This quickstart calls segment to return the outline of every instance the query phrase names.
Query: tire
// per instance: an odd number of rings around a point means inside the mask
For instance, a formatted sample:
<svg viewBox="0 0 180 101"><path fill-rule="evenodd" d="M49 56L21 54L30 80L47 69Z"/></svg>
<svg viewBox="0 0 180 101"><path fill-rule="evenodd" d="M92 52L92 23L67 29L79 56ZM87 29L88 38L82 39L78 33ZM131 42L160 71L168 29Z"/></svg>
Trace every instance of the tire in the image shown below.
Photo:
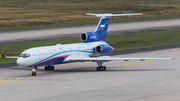
<svg viewBox="0 0 180 101"><path fill-rule="evenodd" d="M47 66L46 67L45 65L44 70L47 70Z"/></svg>
<svg viewBox="0 0 180 101"><path fill-rule="evenodd" d="M106 70L105 69L103 65L102 67L102 71Z"/></svg>
<svg viewBox="0 0 180 101"><path fill-rule="evenodd" d="M50 67L48 65L47 70L50 70Z"/></svg>
<svg viewBox="0 0 180 101"><path fill-rule="evenodd" d="M54 68L56 67L52 66L52 70L56 69Z"/></svg>
<svg viewBox="0 0 180 101"><path fill-rule="evenodd" d="M104 66L104 71L106 71L106 66Z"/></svg>
<svg viewBox="0 0 180 101"><path fill-rule="evenodd" d="M100 69L101 72L103 69L103 67L99 67Z"/></svg>
<svg viewBox="0 0 180 101"><path fill-rule="evenodd" d="M32 72L32 76L34 76L34 72Z"/></svg>
<svg viewBox="0 0 180 101"><path fill-rule="evenodd" d="M34 76L38 75L36 74L38 73L34 72Z"/></svg>
<svg viewBox="0 0 180 101"><path fill-rule="evenodd" d="M99 71L99 67L97 67L96 70Z"/></svg>

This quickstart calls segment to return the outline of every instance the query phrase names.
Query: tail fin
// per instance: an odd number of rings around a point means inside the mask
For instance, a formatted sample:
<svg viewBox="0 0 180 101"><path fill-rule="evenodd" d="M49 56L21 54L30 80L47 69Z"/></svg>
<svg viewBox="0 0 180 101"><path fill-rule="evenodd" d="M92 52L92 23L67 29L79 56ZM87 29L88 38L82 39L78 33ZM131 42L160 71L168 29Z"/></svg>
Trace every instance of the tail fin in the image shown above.
<svg viewBox="0 0 180 101"><path fill-rule="evenodd" d="M101 18L97 27L95 31L98 35L96 36L98 36L98 40L101 41L105 41L107 31L110 18Z"/></svg>
<svg viewBox="0 0 180 101"><path fill-rule="evenodd" d="M96 39L99 41L105 41L107 31L110 18L110 17L117 16L124 16L139 15L145 15L145 13L141 13L127 14L100 14L86 13L86 15L92 15L98 17L100 17L101 18L95 31L95 32L97 35L95 36L99 37Z"/></svg>

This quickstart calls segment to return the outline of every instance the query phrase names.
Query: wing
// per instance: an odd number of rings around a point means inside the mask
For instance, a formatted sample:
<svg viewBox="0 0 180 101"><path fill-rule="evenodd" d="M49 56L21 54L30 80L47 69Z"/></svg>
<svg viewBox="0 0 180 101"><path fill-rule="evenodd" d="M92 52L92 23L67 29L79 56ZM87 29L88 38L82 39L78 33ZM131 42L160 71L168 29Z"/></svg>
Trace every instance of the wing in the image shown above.
<svg viewBox="0 0 180 101"><path fill-rule="evenodd" d="M0 54L0 58L18 58L18 56L7 56L3 54Z"/></svg>
<svg viewBox="0 0 180 101"><path fill-rule="evenodd" d="M7 58L18 58L18 56L6 56L8 57L4 57Z"/></svg>
<svg viewBox="0 0 180 101"><path fill-rule="evenodd" d="M109 56L101 56L99 57L93 57L95 58L91 57L80 58L74 57L69 57L64 60L64 62L83 62L87 61L98 62L104 62L116 60L122 60L126 61L133 60L138 60L142 61L147 60L160 59L169 60L173 60L176 58L151 58L147 57L143 58L113 58Z"/></svg>

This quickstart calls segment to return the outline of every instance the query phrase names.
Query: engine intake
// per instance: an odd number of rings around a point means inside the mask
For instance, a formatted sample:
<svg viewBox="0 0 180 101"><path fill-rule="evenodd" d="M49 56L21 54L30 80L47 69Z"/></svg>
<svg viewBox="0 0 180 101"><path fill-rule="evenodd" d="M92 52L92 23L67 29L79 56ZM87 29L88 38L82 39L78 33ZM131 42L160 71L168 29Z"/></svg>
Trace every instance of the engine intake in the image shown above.
<svg viewBox="0 0 180 101"><path fill-rule="evenodd" d="M86 33L82 33L81 35L81 39L82 41L86 41L88 36L87 35Z"/></svg>
<svg viewBox="0 0 180 101"><path fill-rule="evenodd" d="M88 42L97 41L97 37L96 34L97 36L96 32L83 32L82 34L81 32L80 39L84 42Z"/></svg>
<svg viewBox="0 0 180 101"><path fill-rule="evenodd" d="M113 47L107 44L101 44L103 45L96 46L95 51L96 53L103 54L111 52L113 49Z"/></svg>

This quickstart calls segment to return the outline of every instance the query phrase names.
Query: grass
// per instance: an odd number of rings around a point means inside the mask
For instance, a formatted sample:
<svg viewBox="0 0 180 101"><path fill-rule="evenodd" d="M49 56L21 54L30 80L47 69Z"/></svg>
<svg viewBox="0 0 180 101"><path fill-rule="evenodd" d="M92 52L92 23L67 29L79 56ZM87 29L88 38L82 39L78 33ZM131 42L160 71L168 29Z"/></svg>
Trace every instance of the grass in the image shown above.
<svg viewBox="0 0 180 101"><path fill-rule="evenodd" d="M144 32L128 34L110 35L107 36L106 41L108 43L112 46L114 47L114 51L125 50L133 49L150 47L167 45L176 44L180 44L180 33L179 35L180 29L178 29L174 30L158 31ZM5 54L8 56L17 56L23 51L26 49L34 47L43 46L54 45L60 43L62 44L77 43L81 42L79 38L75 38L73 39L64 39L58 40L44 41L25 43L18 43L14 44L0 45L0 52L1 54ZM14 62L17 60L15 59L0 59L0 63L7 63Z"/></svg>
<svg viewBox="0 0 180 101"><path fill-rule="evenodd" d="M158 19L179 17L180 15L180 1L178 0L85 0L87 1L81 0L7 0L1 0L0 3L0 31L7 30L29 29L34 28L51 27L64 26L79 25L90 24L94 24L98 22L99 18L97 18L90 16L86 16L85 13L138 13L140 12L147 13L147 15L141 16L117 17L112 17L111 22L133 21L140 20Z"/></svg>
<svg viewBox="0 0 180 101"><path fill-rule="evenodd" d="M167 45L178 44L180 43L180 33L179 35L180 29L178 29L174 30L158 31L144 32L129 34L112 35L108 36L108 37L106 41L115 48L114 51L125 50L134 49L150 47L161 46Z"/></svg>

